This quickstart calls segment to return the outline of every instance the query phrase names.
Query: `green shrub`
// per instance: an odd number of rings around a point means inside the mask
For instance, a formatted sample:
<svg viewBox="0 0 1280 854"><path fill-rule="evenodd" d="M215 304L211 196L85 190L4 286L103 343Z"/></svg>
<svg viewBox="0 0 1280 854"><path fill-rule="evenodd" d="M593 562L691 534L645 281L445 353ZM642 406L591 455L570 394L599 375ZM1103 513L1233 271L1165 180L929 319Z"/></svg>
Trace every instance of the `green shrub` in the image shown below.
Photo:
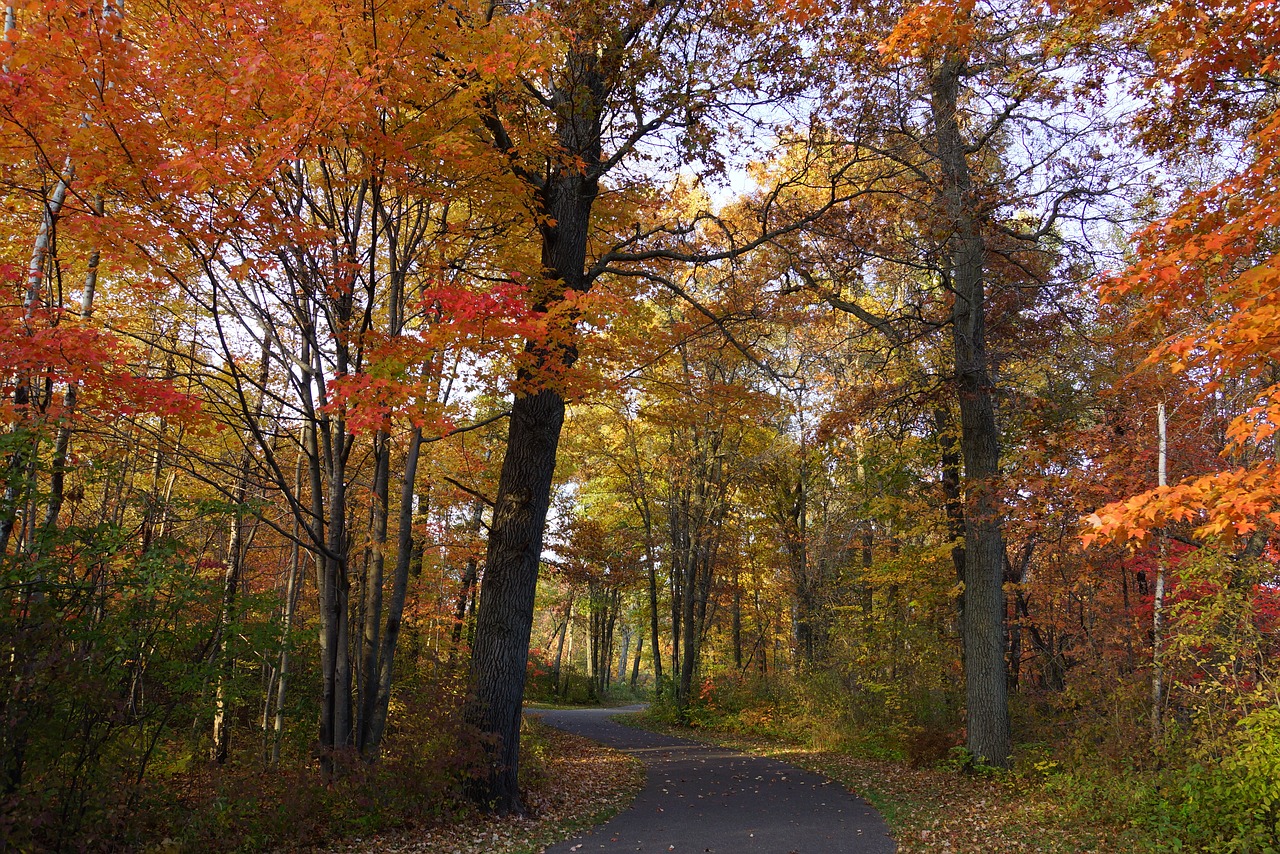
<svg viewBox="0 0 1280 854"><path fill-rule="evenodd" d="M1167 776L1166 797L1151 804L1150 812L1140 820L1156 839L1158 850L1191 850L1223 854L1269 854L1280 850L1280 708L1256 711L1241 720L1219 757L1204 756L1201 760Z"/></svg>
<svg viewBox="0 0 1280 854"><path fill-rule="evenodd" d="M922 689L911 693L896 685L862 681L852 684L835 671L817 670L796 676L775 675L769 678L726 672L706 678L686 711L684 723L696 728L713 729L765 737L873 758L911 761L918 765L931 765L945 758L958 739L958 719L954 699L941 692ZM655 702L651 710L656 720L678 721L674 706L665 698Z"/></svg>

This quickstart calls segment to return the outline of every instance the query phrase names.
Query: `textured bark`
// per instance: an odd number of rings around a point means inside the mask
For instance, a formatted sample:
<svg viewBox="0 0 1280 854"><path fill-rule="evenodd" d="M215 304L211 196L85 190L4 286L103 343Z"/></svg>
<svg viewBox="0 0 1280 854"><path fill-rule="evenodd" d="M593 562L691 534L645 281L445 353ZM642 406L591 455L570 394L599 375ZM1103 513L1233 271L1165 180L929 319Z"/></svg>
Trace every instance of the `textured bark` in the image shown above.
<svg viewBox="0 0 1280 854"><path fill-rule="evenodd" d="M947 407L939 406L934 409L934 424L940 448L941 481L949 540L952 544L951 554L959 590L955 601L956 623L959 635L963 638L965 605L964 583L965 575L965 551L964 546L965 526L964 499L962 487L962 456L951 410ZM962 644L961 661L963 667L963 648Z"/></svg>
<svg viewBox="0 0 1280 854"><path fill-rule="evenodd" d="M965 474L964 622L963 633L966 679L967 747L976 760L1006 768L1011 757L1005 653L1005 599L1003 589L1004 549L1000 508L993 488L1001 457L988 359L985 326L984 240L975 210L976 200L957 114L963 63L950 57L936 68L930 80L936 151L942 173L940 200L951 230L946 250L949 279L954 294L953 327L954 357Z"/></svg>
<svg viewBox="0 0 1280 854"><path fill-rule="evenodd" d="M471 723L498 740L490 749L489 772L473 792L480 802L500 815L524 812L518 789L519 728L538 571L557 449L564 418L564 401L556 391L546 390L516 398L512 406L507 445L488 542L485 577L480 596L471 667L474 698L466 715Z"/></svg>
<svg viewBox="0 0 1280 854"><path fill-rule="evenodd" d="M572 365L577 355L571 335L567 340L526 342L533 369L520 373L509 420L509 432L490 529L470 670L475 700L469 705L467 719L497 741L490 751L489 775L472 791L476 801L500 814L524 813L518 789L519 733L524 682L542 542L565 407L563 396L544 379ZM543 179L530 176L540 214L542 281L534 287L534 309L548 310L569 295L587 291L586 261L593 206L599 191L597 165L602 162L602 117L608 89L601 69L602 55L593 44L587 43L569 49L561 76L551 95L557 141L568 158L554 165ZM500 148L506 131L494 115L488 123Z"/></svg>

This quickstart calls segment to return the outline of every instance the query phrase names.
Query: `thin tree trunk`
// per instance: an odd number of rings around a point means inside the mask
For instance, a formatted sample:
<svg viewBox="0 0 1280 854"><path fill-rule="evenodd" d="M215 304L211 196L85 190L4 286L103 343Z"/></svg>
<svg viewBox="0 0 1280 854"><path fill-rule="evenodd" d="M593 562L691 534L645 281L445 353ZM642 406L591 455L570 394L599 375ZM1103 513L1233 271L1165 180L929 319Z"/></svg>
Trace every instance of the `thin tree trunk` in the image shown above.
<svg viewBox="0 0 1280 854"><path fill-rule="evenodd" d="M51 464L50 495L42 527L46 536L52 534L56 529L65 494L65 476L72 431L70 421L77 406L78 384L70 380L64 393L62 423L57 430ZM101 253L95 248L90 255L81 298L80 318L83 322L89 320L93 311ZM104 213L104 201L99 195L94 202L95 213L100 216Z"/></svg>
<svg viewBox="0 0 1280 854"><path fill-rule="evenodd" d="M394 674L394 656L401 628L413 555L413 503L423 434L419 427L412 431L401 480L399 520L397 534L397 551L391 595L387 608L387 618L378 659L378 679L376 701L369 720L369 730L364 751L367 759L375 758L380 748L387 722Z"/></svg>
<svg viewBox="0 0 1280 854"><path fill-rule="evenodd" d="M683 579L681 625L682 629L681 656L678 684L676 694L676 703L678 711L682 715L686 713L689 707L691 690L697 657L697 642L698 636L696 620L697 609L698 571L696 562L691 559L685 569Z"/></svg>
<svg viewBox="0 0 1280 854"><path fill-rule="evenodd" d="M624 624L622 631L622 641L620 651L617 675L617 680L620 684L625 683L627 675L627 671L630 660L629 656L630 650L632 633L629 627Z"/></svg>
<svg viewBox="0 0 1280 854"><path fill-rule="evenodd" d="M556 626L553 638L556 644L556 652L551 671L553 686L558 694L565 642L572 608L572 599L567 606L564 620Z"/></svg>
<svg viewBox="0 0 1280 854"><path fill-rule="evenodd" d="M933 409L934 421L940 451L941 481L947 525L948 539L952 543L951 552L952 561L955 568L958 592L956 596L955 613L960 636L964 636L964 610L965 606L964 585L965 550L964 545L965 526L964 499L962 489L962 454L950 407L938 406ZM961 653L961 663L963 668L963 643Z"/></svg>
<svg viewBox="0 0 1280 854"><path fill-rule="evenodd" d="M565 677L562 683L557 683L557 693L562 697L568 694L570 676L568 671L571 671L573 666L574 644L574 635L572 607L572 601L566 623L566 637L567 639L565 657Z"/></svg>
<svg viewBox="0 0 1280 854"><path fill-rule="evenodd" d="M364 586L364 604L361 705L357 728L357 748L367 757L370 744L370 725L376 714L380 676L379 657L381 648L383 577L388 530L388 506L390 455L390 436L380 429L375 436L375 467L373 492L371 554Z"/></svg>
<svg viewBox="0 0 1280 854"><path fill-rule="evenodd" d="M1164 682L1163 650L1165 585L1166 581L1167 537L1162 529L1159 536L1159 552L1154 589L1152 630L1153 634L1153 664L1151 688L1151 726L1153 742L1158 744L1163 735ZM1157 408L1158 448L1158 487L1167 487L1167 438L1165 405L1162 401Z"/></svg>
<svg viewBox="0 0 1280 854"><path fill-rule="evenodd" d="M478 579L479 562L475 557L469 557L465 563L461 586L456 602L453 623L451 627L451 645L449 657L450 666L454 662L463 637L468 601L472 598ZM478 533L482 526L483 503L476 502L473 506L469 528L474 533Z"/></svg>
<svg viewBox="0 0 1280 854"><path fill-rule="evenodd" d="M47 261L52 248L56 225L70 185L71 167L68 161L45 203L41 225L34 244L28 269L26 293L24 297L24 311L28 319L33 315L43 289ZM33 487L33 479L26 474L34 461L36 450L25 451L20 440L10 454L5 473L5 490L0 503L0 559L7 553L24 491ZM12 432L17 433L22 429L21 415L32 402L32 389L27 381L20 379L13 392L13 403L19 419L12 427ZM24 525L29 519L30 514L24 514Z"/></svg>
<svg viewBox="0 0 1280 854"><path fill-rule="evenodd" d="M637 438L629 420L624 422L628 443L636 473L635 480L637 493L635 503L643 521L645 533L646 572L648 585L651 646L654 665L655 697L661 694L663 679L662 657L660 643L659 604L657 574L657 551L653 528L652 508L649 499L647 482L639 453Z"/></svg>
<svg viewBox="0 0 1280 854"><path fill-rule="evenodd" d="M216 654L218 661L211 754L211 760L220 765L226 763L229 751L229 723L227 719L229 708L229 686L234 670L234 658L231 652L231 636L233 628L235 606L244 555L242 507L247 496L247 486L249 459L246 453L234 495L234 504L223 584L223 598L219 621Z"/></svg>
<svg viewBox="0 0 1280 854"><path fill-rule="evenodd" d="M286 590L285 609L281 637L273 737L270 752L270 763L273 767L279 763L284 724L285 697L287 688L291 631L296 609L302 557L300 542L301 532L295 517L291 549L289 577ZM300 496L302 489L302 455L299 454L295 467L294 496Z"/></svg>
<svg viewBox="0 0 1280 854"><path fill-rule="evenodd" d="M235 664L231 641L236 617L235 610L247 547L245 540L244 517L253 457L246 447L242 457L233 495L232 521L227 550L227 563L224 575L222 608L219 621L217 654L219 663L216 687L211 757L218 765L225 764L229 754L230 737L228 716L230 700L229 692ZM261 420L265 402L271 355L269 339L264 336L258 377L257 396L251 418L255 427Z"/></svg>
<svg viewBox="0 0 1280 854"><path fill-rule="evenodd" d="M633 693L636 688L644 645L644 637L643 633L637 633L637 646L634 661L631 669L630 686Z"/></svg>
<svg viewBox="0 0 1280 854"><path fill-rule="evenodd" d="M731 635L735 670L743 670L743 664L741 606L741 596L740 573L735 563L732 576L733 592L731 618Z"/></svg>

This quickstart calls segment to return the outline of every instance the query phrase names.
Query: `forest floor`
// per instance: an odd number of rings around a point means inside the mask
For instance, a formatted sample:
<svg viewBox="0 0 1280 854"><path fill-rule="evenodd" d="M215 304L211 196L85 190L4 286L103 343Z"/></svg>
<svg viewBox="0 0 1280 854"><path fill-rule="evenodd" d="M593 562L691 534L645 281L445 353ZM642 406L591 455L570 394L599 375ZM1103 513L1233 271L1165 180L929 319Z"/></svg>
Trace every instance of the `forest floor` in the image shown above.
<svg viewBox="0 0 1280 854"><path fill-rule="evenodd" d="M626 715L616 718L621 723L780 760L834 779L869 801L889 824L900 854L1000 854L1020 852L1120 854L1143 849L1126 828L1100 825L1094 817L1085 819L1033 777L1014 774L972 775L946 769L913 768L903 763L863 758L758 736L666 725L645 716Z"/></svg>
<svg viewBox="0 0 1280 854"><path fill-rule="evenodd" d="M326 849L334 854L353 854L359 852L445 854L534 854L582 829L601 823L628 806L645 781L642 762L624 753L549 727L536 724L531 738L526 737L523 749L522 781L529 818L501 818L476 814L439 826L409 829L350 839Z"/></svg>

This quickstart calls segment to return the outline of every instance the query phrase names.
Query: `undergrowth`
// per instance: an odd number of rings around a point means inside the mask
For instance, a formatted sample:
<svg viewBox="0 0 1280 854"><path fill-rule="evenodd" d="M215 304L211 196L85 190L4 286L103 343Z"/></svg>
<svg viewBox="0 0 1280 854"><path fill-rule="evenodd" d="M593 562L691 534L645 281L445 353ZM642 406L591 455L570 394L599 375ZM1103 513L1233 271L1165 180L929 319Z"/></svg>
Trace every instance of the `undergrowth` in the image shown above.
<svg viewBox="0 0 1280 854"><path fill-rule="evenodd" d="M1208 854L1274 854L1280 850L1280 707L1261 707L1208 721L1211 709L1173 719L1162 739L1154 745L1140 729L1143 682L1114 686L1107 700L1117 711L1101 725L1084 695L1056 697L1058 705L1016 706L1015 730L1027 738L1016 747L1012 771L977 770L965 757L962 726L952 698L933 696L895 697L881 690L852 690L830 673L762 680L727 676L705 681L691 705L681 712L668 702L656 702L642 719L644 724L777 756L835 777L865 796L884 814L904 851L1091 851L1204 852ZM1083 723L1070 727L1073 708Z"/></svg>

